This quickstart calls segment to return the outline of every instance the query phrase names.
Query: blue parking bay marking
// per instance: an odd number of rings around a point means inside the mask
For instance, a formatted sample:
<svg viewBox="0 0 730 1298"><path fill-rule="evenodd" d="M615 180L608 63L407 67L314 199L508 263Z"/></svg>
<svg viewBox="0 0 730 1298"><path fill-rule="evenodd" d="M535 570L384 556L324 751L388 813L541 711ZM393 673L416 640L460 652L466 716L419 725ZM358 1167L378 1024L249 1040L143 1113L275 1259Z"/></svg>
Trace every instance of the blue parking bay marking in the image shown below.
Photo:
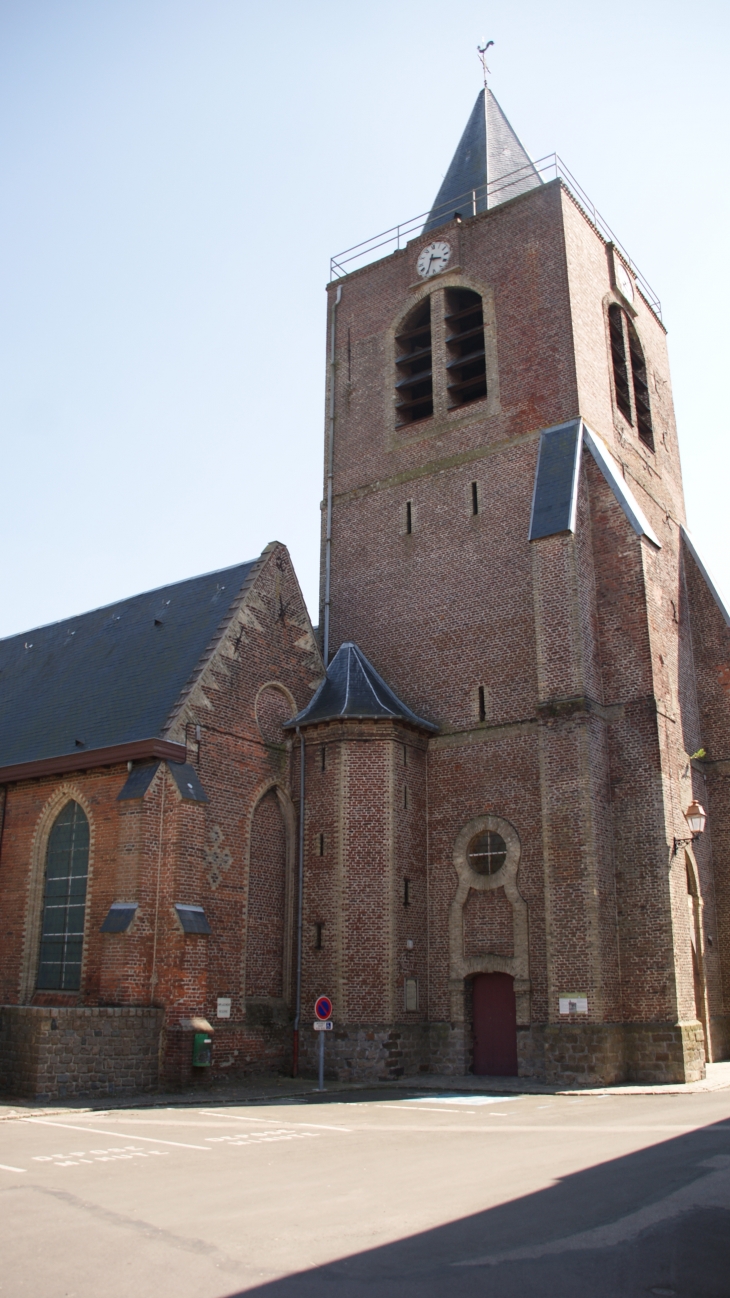
<svg viewBox="0 0 730 1298"><path fill-rule="evenodd" d="M437 1103L452 1105L461 1105L472 1107L481 1105L502 1104L519 1100L522 1096L469 1096L461 1094L452 1096L446 1095L429 1096L405 1099L403 1103L427 1105Z"/></svg>

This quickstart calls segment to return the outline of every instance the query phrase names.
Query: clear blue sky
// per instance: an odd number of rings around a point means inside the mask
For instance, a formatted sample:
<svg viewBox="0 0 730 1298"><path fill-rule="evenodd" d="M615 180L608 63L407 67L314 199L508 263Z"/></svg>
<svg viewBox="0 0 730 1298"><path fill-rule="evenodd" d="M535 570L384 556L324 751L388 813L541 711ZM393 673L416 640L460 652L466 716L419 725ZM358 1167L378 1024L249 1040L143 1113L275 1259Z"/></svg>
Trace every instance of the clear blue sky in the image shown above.
<svg viewBox="0 0 730 1298"><path fill-rule="evenodd" d="M476 42L491 37L492 88L533 158L558 150L662 299L669 340L690 527L719 583L730 592L728 398L730 7L727 3L617 0L610 6L567 0L463 0L457 5L425 0L256 4L238 0L3 0L0 4L0 388L2 576L0 635L6 635L149 588L252 557L272 538L287 542L316 621L324 377L325 285L330 254L430 206L480 86Z"/></svg>

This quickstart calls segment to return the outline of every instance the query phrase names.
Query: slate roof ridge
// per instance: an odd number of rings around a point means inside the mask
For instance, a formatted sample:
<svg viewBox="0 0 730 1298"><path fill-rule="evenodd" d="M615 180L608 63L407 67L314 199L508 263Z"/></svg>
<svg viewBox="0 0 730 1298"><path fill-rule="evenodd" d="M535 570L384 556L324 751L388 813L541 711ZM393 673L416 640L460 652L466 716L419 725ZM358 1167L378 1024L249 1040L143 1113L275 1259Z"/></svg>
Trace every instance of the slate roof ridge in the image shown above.
<svg viewBox="0 0 730 1298"><path fill-rule="evenodd" d="M0 638L0 646L13 640L28 636L36 632L44 631L109 610L153 595L159 592L168 591L195 581L203 580L209 577L222 575L244 566L257 563L258 559L238 562L221 569L214 569L126 596L106 604L99 605L55 620L49 623L42 623Z"/></svg>
<svg viewBox="0 0 730 1298"><path fill-rule="evenodd" d="M75 762L96 754L102 765L114 760L115 750L125 749L125 760L142 754L179 760L180 745L167 738L171 718L177 715L186 691L199 676L269 554L280 552L274 542L257 559L177 582L0 640L0 770L14 780L23 777L24 768L76 770Z"/></svg>
<svg viewBox="0 0 730 1298"><path fill-rule="evenodd" d="M275 548L283 548L283 543L269 542L257 559L249 561L251 565L241 586L229 605L227 611L200 657L195 667L182 688L161 728L161 737L165 736L172 728L187 700L222 642L235 614L244 602L246 597Z"/></svg>

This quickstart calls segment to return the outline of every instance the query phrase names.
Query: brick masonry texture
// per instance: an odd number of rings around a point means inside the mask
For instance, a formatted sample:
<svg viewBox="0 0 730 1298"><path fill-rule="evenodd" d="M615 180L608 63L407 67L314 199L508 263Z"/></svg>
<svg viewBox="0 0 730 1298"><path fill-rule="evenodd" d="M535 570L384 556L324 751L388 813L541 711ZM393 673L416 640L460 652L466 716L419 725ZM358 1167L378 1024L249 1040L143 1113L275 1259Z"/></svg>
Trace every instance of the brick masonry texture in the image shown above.
<svg viewBox="0 0 730 1298"><path fill-rule="evenodd" d="M353 639L410 709L439 726L433 735L400 720L342 718L290 731L283 724L308 703L325 670L287 552L278 542L265 549L218 643L200 664L164 735L186 746L209 802L185 802L163 762L142 799L119 803L126 764L13 783L5 789L0 864L2 1086L30 1093L201 1082L292 1068L299 829L303 845L301 1069L316 1071L313 1001L324 992L333 998L335 1027L326 1042L327 1076L380 1082L428 1071L458 1077L473 1068L472 976L504 972L514 979L519 1074L572 1084L696 1080L730 1045L730 631L681 535L684 509L665 332L638 292L628 304L616 290L613 251L556 181L441 233L454 251L447 271L423 284L414 267L427 236L340 281L329 289L328 394L334 401L330 651ZM82 986L79 994L41 993L35 987L46 842L54 817L71 796L84 807L92 831ZM580 415L604 441L662 545L637 535L588 450L582 451L574 531L527 541L541 430ZM482 297L488 395L452 409L447 384L449 288L468 288ZM431 297L434 412L428 419L397 427L395 358L402 321ZM607 311L615 302L630 315L645 354L655 446L649 451L616 404ZM508 841L508 860L491 882L469 874L465 838L489 827ZM192 1024L197 1018L214 1028L213 1067L192 1070ZM112 901L138 902L132 927L123 935L99 932ZM175 904L203 905L211 935L185 934ZM709 812L707 832L692 844L683 812L695 795ZM95 1054L79 1026L84 1014L125 1029L103 1031ZM49 1023L70 1023L62 1059ZM585 1000L587 1013L560 1014L560 1000ZM230 1018L217 1018L219 1000L230 1001Z"/></svg>

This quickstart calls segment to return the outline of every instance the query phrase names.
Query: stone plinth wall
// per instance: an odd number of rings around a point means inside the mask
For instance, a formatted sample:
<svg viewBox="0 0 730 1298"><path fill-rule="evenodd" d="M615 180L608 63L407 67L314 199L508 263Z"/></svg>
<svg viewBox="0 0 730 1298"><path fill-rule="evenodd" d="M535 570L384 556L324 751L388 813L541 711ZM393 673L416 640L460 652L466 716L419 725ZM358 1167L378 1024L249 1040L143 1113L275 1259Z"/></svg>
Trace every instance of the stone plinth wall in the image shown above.
<svg viewBox="0 0 730 1298"><path fill-rule="evenodd" d="M687 1023L608 1024L577 1023L536 1025L518 1030L519 1075L562 1085L613 1085L625 1082L648 1084L696 1082L705 1076L705 1058L702 1025L694 1021Z"/></svg>
<svg viewBox="0 0 730 1298"><path fill-rule="evenodd" d="M346 1081L387 1081L435 1070L429 1064L429 1025L421 1023L388 1026L363 1024L340 1026L326 1033L325 1050L325 1077L331 1080ZM305 1076L316 1076L318 1065L318 1033L306 1022L300 1034L300 1072Z"/></svg>
<svg viewBox="0 0 730 1298"><path fill-rule="evenodd" d="M48 1099L88 1094L113 1094L154 1089L158 1085L160 1040L164 1011L152 1008L102 1007L1 1006L0 1011L0 1090L8 1095Z"/></svg>

